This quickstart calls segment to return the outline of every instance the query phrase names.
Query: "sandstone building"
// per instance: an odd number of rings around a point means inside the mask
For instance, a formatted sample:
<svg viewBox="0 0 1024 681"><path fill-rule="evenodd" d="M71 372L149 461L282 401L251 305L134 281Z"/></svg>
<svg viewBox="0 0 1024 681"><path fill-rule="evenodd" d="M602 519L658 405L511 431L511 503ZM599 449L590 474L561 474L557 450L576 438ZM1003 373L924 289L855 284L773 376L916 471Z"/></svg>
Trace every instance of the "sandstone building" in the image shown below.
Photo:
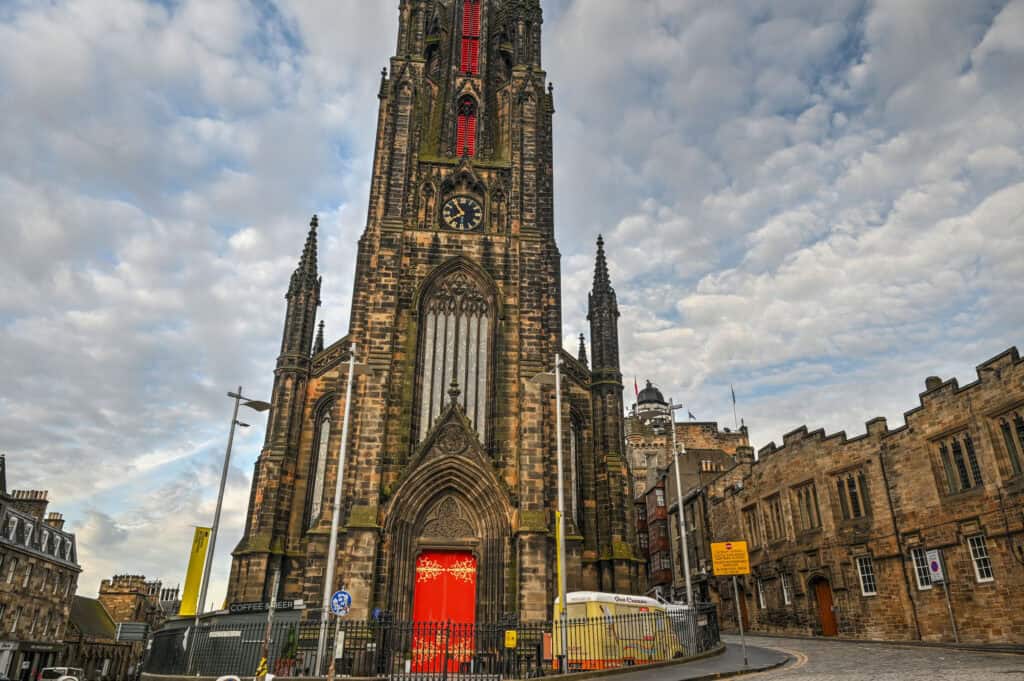
<svg viewBox="0 0 1024 681"><path fill-rule="evenodd" d="M494 621L511 616L527 620L549 617L555 592L556 437L562 437L566 464L569 587L632 593L643 587L645 563L637 554L632 485L625 457L617 304L600 238L589 302L590 357L563 352L560 267L553 217L552 119L555 102L542 65L540 0L401 0L396 53L382 79L368 218L357 248L354 293L347 335L330 344L317 320L320 292L315 218L286 296L287 307L265 443L256 465L244 534L233 553L228 599L232 603L266 601L273 596L320 604L324 579L353 593L353 617L364 617L377 607L400 619ZM345 408L346 364L352 348L370 372L354 379L336 575L324 575ZM555 394L537 375L553 371L557 357L563 364L562 434L555 432ZM279 593L270 594L274 571L281 574Z"/></svg>
<svg viewBox="0 0 1024 681"><path fill-rule="evenodd" d="M638 538L641 552L647 559L647 592L669 600L686 601L686 588L681 566L681 544L678 520L672 508L676 500L675 465L680 467L680 486L684 491L698 487L735 465L738 456L750 450L746 426L734 431L719 428L717 423L692 420L676 423L672 410L659 389L647 380L645 388L637 392L637 401L625 422L627 459L633 476ZM699 600L707 600L706 572L699 572L694 592ZM691 566L699 566L700 543L690 542ZM677 455L672 455L674 426Z"/></svg>
<svg viewBox="0 0 1024 681"><path fill-rule="evenodd" d="M76 596L73 601L64 641L64 650L61 665L83 669L87 680L108 679L131 679L143 660L146 648L145 638L150 633L160 629L166 620L177 615L179 588L165 588L159 580L148 580L145 576L122 574L101 581L97 599ZM118 632L121 625L135 627L133 633L145 632L140 638Z"/></svg>
<svg viewBox="0 0 1024 681"><path fill-rule="evenodd" d="M686 507L702 514L702 541L748 541L753 575L741 579L741 612L750 630L875 639L1019 644L1024 638L1024 363L1014 347L978 366L978 380L961 387L956 380L928 379L918 407L905 414L905 424L891 430L883 418L867 422L865 433L854 438L801 427L785 435L781 446L770 444L759 451L757 461L743 457L734 467L687 494ZM721 603L720 614L727 626L736 619L730 578L712 578L710 595ZM932 582L925 554L934 548L942 552L949 596L948 608L943 585ZM690 564L694 573L704 568L699 562Z"/></svg>
<svg viewBox="0 0 1024 681"><path fill-rule="evenodd" d="M78 564L75 536L64 529L64 521L61 513L47 512L48 492L36 490L6 490L6 458L0 454L0 674L19 681L34 679L39 670L59 661L65 628L81 569Z"/></svg>

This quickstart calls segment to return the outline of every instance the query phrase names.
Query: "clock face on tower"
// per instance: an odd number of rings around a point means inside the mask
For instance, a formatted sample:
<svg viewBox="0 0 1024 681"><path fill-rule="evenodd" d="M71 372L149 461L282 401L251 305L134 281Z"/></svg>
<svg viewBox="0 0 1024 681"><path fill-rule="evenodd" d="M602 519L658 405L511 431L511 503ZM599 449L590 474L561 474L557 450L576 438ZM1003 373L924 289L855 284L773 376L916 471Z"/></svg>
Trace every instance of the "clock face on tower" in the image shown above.
<svg viewBox="0 0 1024 681"><path fill-rule="evenodd" d="M445 225L451 229L461 231L471 231L477 229L482 222L483 212L481 205L474 199L466 196L457 196L448 200L443 206L442 217Z"/></svg>

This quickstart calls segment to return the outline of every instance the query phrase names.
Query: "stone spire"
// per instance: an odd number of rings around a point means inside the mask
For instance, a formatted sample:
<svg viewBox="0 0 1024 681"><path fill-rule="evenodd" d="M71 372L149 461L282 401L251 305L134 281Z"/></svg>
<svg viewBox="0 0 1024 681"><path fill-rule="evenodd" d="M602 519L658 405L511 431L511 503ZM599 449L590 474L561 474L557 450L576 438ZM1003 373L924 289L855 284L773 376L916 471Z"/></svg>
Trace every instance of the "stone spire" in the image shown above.
<svg viewBox="0 0 1024 681"><path fill-rule="evenodd" d="M604 243L602 235L598 235L597 242L597 251L595 265L593 284L593 294L597 295L609 292L614 293L610 283L606 257L604 249Z"/></svg>
<svg viewBox="0 0 1024 681"><path fill-rule="evenodd" d="M619 368L619 360L617 322L619 315L615 291L610 282L603 238L599 235L597 241L597 251L595 263L593 287L588 300L588 318L591 328L592 369L611 369L617 373Z"/></svg>
<svg viewBox="0 0 1024 681"><path fill-rule="evenodd" d="M298 266L292 276L290 289L290 293L302 288L308 289L319 286L317 252L318 248L317 239L318 217L314 214L310 222L310 227Z"/></svg>
<svg viewBox="0 0 1024 681"><path fill-rule="evenodd" d="M285 297L288 302L278 368L287 365L297 369L309 358L316 326L316 310L320 303L321 280L318 274L317 263L317 235L318 219L315 214L310 221L310 226L298 265L292 275L288 291Z"/></svg>
<svg viewBox="0 0 1024 681"><path fill-rule="evenodd" d="M317 354L323 351L324 347L324 329L325 323L322 319L318 325L317 332L313 348L313 355Z"/></svg>
<svg viewBox="0 0 1024 681"><path fill-rule="evenodd" d="M588 366L588 361L584 334L581 333L579 336L579 340L578 359L584 366Z"/></svg>

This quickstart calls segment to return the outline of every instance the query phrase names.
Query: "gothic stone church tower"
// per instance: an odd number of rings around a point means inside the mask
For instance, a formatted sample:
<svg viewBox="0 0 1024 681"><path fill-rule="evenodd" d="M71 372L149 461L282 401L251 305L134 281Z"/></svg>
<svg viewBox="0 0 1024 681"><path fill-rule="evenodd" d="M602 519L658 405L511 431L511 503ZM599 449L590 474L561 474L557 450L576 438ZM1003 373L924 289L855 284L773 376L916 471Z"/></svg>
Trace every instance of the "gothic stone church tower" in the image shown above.
<svg viewBox="0 0 1024 681"><path fill-rule="evenodd" d="M548 617L557 592L555 570L556 442L554 389L535 378L553 370L556 354L563 363L563 442L566 472L568 588L635 593L645 579L636 551L629 476L624 457L623 408L617 337L618 310L600 240L590 307L592 369L581 341L579 358L561 350L560 256L554 238L552 182L552 94L541 66L541 10L538 0L401 0L397 53L383 77L367 226L359 242L349 334L326 348L315 318L321 301L315 217L287 294L287 311L265 443L256 465L244 536L235 550L229 589L230 602L268 600L275 569L281 573L279 598L301 598L312 607L321 601L340 446L348 358L351 345L370 370L354 380L335 585L348 587L354 597L353 616L361 617L378 607L400 619L496 620L514 615L525 621Z"/></svg>

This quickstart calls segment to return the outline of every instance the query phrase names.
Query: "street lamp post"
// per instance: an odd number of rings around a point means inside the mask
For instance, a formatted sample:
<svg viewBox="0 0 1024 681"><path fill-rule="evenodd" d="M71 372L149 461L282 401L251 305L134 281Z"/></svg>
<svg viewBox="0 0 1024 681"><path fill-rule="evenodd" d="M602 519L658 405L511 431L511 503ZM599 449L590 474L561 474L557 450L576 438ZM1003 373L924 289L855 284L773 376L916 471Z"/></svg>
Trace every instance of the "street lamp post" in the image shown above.
<svg viewBox="0 0 1024 681"><path fill-rule="evenodd" d="M677 451L677 444L674 411L683 407L674 403L673 398L669 398L670 423L672 438L672 461L675 472L675 482L677 494L677 502L684 573L688 606L693 607L693 598L688 550L688 543L685 522L685 512L681 482L679 453ZM682 450L685 455L685 443Z"/></svg>
<svg viewBox="0 0 1024 681"><path fill-rule="evenodd" d="M562 664L559 670L564 674L568 673L567 620L567 604L566 600L567 584L565 561L565 512L564 475L562 433L561 379L560 368L561 360L560 353L556 352L555 365L556 423L556 432L557 479L558 491L557 502L558 506L557 513L557 564L559 588L561 631Z"/></svg>
<svg viewBox="0 0 1024 681"><path fill-rule="evenodd" d="M333 591L333 583L336 563L337 537L340 520L340 509L347 449L353 379L356 374L366 373L367 365L355 363L356 345L354 341L350 346L346 392L339 460L335 484L333 509L326 570L324 574L323 598L317 652L315 664L317 674L321 670L326 648L330 603Z"/></svg>
<svg viewBox="0 0 1024 681"><path fill-rule="evenodd" d="M265 411L271 408L270 404L264 401L247 398L242 395L242 387L239 386L237 393L227 392L228 397L234 398L234 405L227 446L223 465L211 534L203 571L199 596L191 639L189 661L189 670L191 671L200 618L203 613L217 537L233 442L236 425L244 427L249 426L237 420L240 405L244 405L259 412Z"/></svg>
<svg viewBox="0 0 1024 681"><path fill-rule="evenodd" d="M560 607L560 637L562 657L559 667L561 674L568 674L567 607L566 599L567 583L565 561L565 506L562 431L561 384L561 359L560 352L556 352L553 380L551 373L545 372L534 376L532 380L540 384L554 385L556 397L556 434L557 485L556 538L556 564Z"/></svg>

